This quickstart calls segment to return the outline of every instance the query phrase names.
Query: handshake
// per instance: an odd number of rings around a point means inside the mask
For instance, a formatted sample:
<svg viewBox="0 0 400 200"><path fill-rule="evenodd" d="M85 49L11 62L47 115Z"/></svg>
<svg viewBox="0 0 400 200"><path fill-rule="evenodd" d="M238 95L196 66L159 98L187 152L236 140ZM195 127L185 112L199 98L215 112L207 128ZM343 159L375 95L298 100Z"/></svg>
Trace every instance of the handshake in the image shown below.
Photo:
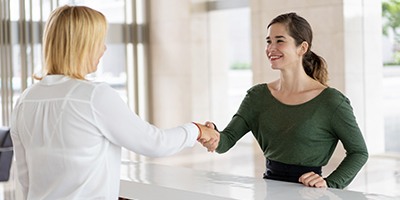
<svg viewBox="0 0 400 200"><path fill-rule="evenodd" d="M218 146L218 145L220 138L220 133L215 129L215 125L211 122L207 121L203 126L203 124L195 123L194 124L199 128L200 132L198 140L209 152L214 152Z"/></svg>

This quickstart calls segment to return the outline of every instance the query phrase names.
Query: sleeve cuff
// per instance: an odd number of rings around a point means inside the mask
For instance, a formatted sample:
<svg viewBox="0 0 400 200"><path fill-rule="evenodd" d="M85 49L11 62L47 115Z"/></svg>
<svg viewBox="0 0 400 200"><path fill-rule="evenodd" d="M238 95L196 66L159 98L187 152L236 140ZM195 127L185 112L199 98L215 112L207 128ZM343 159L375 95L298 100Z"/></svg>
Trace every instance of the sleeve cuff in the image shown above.
<svg viewBox="0 0 400 200"><path fill-rule="evenodd" d="M190 147L194 146L197 141L197 138L199 134L199 130L197 126L195 124L191 123L187 123L183 125L182 126L187 133L188 138L187 142Z"/></svg>

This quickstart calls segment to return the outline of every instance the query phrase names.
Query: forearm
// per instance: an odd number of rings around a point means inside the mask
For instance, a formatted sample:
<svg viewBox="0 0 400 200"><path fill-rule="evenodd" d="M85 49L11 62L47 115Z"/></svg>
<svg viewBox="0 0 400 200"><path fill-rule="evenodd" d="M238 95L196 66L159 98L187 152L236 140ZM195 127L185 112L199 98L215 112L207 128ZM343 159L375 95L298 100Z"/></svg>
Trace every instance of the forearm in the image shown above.
<svg viewBox="0 0 400 200"><path fill-rule="evenodd" d="M112 143L142 155L156 157L170 155L180 151L186 147L191 147L195 144L200 132L194 123L189 123L176 127L168 129L161 129L144 120L131 110L115 91L107 85L98 85L93 98L93 117L94 123L98 125L98 128L105 138L112 142ZM113 107L103 106L105 105L113 105Z"/></svg>
<svg viewBox="0 0 400 200"><path fill-rule="evenodd" d="M349 185L351 182L356 176L366 162L368 158L368 154L367 151L361 151L356 153L348 154L340 164L336 170L329 175L326 179L328 186L329 187L342 189Z"/></svg>
<svg viewBox="0 0 400 200"><path fill-rule="evenodd" d="M226 152L235 145L238 140L243 137L246 133L250 131L249 127L243 118L237 115L235 115L232 119L228 125L224 130L220 132L220 140L218 146L216 150L217 153L224 153Z"/></svg>
<svg viewBox="0 0 400 200"><path fill-rule="evenodd" d="M226 134L224 133L220 133L220 140L218 146L216 150L216 152L221 154L226 152L237 142L235 142L232 143L227 141L231 141L230 140Z"/></svg>
<svg viewBox="0 0 400 200"><path fill-rule="evenodd" d="M360 129L359 128L351 106L349 101L346 97L338 107L336 111L333 115L331 122L333 129L333 131L342 143L346 151L346 156L335 171L330 175L326 179L329 187L338 188L343 188L350 184L350 183L361 169L366 162L368 158L368 151Z"/></svg>

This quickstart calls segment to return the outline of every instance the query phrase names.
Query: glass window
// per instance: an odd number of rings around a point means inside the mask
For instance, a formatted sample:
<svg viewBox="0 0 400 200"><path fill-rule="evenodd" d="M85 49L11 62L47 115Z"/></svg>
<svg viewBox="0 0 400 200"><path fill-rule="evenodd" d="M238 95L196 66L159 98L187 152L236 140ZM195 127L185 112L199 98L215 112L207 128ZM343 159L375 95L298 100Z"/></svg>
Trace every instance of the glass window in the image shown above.
<svg viewBox="0 0 400 200"><path fill-rule="evenodd" d="M383 33L382 44L383 66L383 86L384 120L385 142L385 152L399 154L400 152L400 140L396 139L398 134L400 131L400 106L398 102L400 102L400 19L398 16L398 9L400 6L400 2L396 1L382 1L382 11Z"/></svg>
<svg viewBox="0 0 400 200"><path fill-rule="evenodd" d="M100 61L97 72L88 77L97 81L104 81L108 83L120 93L122 98L136 111L141 111L139 114L145 115L146 103L145 96L139 96L139 94L145 95L146 85L145 63L144 60L145 53L142 38L138 38L143 30L144 16L144 1L106 0L93 1L89 0L61 0L57 1L51 0L38 1L26 0L24 1L10 1L9 7L12 12L9 13L9 22L10 48L8 56L10 60L12 73L13 102L17 99L23 90L33 83L32 74L40 72L42 65L42 35L45 23L51 11L57 7L65 4L72 5L82 5L90 7L100 11L106 16L109 24L109 30L106 41L107 49L103 57ZM3 113L2 117L8 118L10 112ZM1 8L7 10L8 5L4 4ZM2 49L2 56L6 56L4 52ZM6 15L1 18L5 19Z"/></svg>
<svg viewBox="0 0 400 200"><path fill-rule="evenodd" d="M210 52L209 51L210 61L210 67L213 79L211 88L212 92L212 119L215 119L215 123L221 127L225 127L236 112L247 91L252 85L251 56L250 7L234 8L210 11L209 16L211 20L209 20ZM245 137L249 136L249 140L244 139L240 141L252 141L252 135L247 133ZM219 99L224 99L223 103Z"/></svg>

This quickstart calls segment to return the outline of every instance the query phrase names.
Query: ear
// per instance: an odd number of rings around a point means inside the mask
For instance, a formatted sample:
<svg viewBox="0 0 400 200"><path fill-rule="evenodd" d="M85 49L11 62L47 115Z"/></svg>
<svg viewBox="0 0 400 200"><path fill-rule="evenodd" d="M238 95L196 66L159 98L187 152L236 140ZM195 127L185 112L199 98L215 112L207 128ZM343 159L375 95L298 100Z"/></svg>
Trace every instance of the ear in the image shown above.
<svg viewBox="0 0 400 200"><path fill-rule="evenodd" d="M298 51L299 55L303 55L308 51L309 45L306 41L303 41L299 46L299 47Z"/></svg>

